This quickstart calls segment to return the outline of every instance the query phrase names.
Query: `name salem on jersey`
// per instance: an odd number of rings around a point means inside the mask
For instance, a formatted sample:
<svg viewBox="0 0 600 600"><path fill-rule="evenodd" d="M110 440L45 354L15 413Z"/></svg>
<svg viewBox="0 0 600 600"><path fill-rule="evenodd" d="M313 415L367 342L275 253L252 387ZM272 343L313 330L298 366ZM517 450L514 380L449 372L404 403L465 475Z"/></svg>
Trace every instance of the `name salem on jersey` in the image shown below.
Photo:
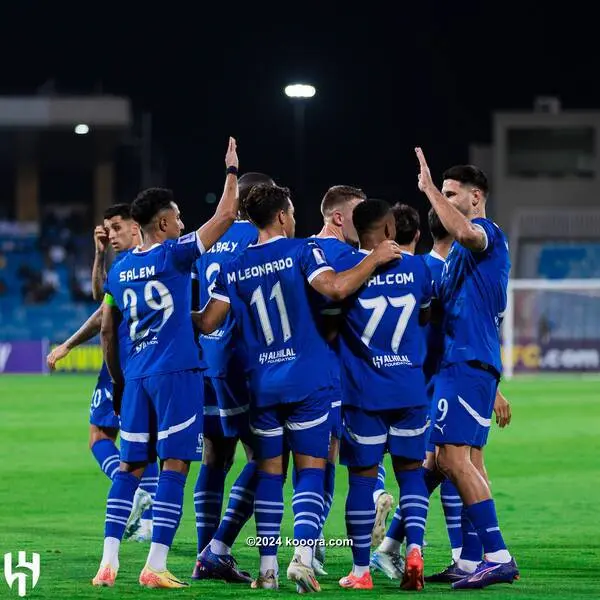
<svg viewBox="0 0 600 600"><path fill-rule="evenodd" d="M409 273L398 273L378 274L369 278L367 285L369 287L373 285L405 285L409 283L414 283L414 276L413 271Z"/></svg>
<svg viewBox="0 0 600 600"><path fill-rule="evenodd" d="M209 253L232 252L234 252L239 245L239 242L227 241L223 242L217 242L206 252Z"/></svg>
<svg viewBox="0 0 600 600"><path fill-rule="evenodd" d="M259 358L260 364L274 364L287 361L293 360L297 357L294 348L287 348L280 350L260 353Z"/></svg>
<svg viewBox="0 0 600 600"><path fill-rule="evenodd" d="M133 268L119 273L119 281L120 283L132 281L137 280L147 279L155 276L155 267L153 264L152 266L142 267L138 269Z"/></svg>
<svg viewBox="0 0 600 600"><path fill-rule="evenodd" d="M256 277L260 277L282 270L293 268L294 264L291 257L287 257L281 259L250 267L245 269L227 273L227 277L228 283L240 282L249 279Z"/></svg>
<svg viewBox="0 0 600 600"><path fill-rule="evenodd" d="M412 362L410 360L407 355L399 355L395 354L393 355L385 355L373 356L372 359L374 366L378 368L386 367L403 366L412 366Z"/></svg>

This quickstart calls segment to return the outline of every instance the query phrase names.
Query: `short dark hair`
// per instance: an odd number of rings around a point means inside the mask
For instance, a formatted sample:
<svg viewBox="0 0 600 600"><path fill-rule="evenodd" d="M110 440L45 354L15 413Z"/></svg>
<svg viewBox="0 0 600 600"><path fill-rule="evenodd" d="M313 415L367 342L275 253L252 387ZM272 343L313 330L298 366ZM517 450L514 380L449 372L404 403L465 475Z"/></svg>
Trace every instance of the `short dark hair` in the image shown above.
<svg viewBox="0 0 600 600"><path fill-rule="evenodd" d="M396 227L396 243L403 245L410 244L414 240L416 235L420 228L420 220L418 211L412 207L406 204L397 203L391 208L394 215Z"/></svg>
<svg viewBox="0 0 600 600"><path fill-rule="evenodd" d="M153 187L141 191L137 196L131 206L131 217L142 227L147 226L160 211L171 208L171 204L174 200L173 191L166 188Z"/></svg>
<svg viewBox="0 0 600 600"><path fill-rule="evenodd" d="M390 212L390 205L385 200L373 199L368 199L356 206L353 211L353 223L360 238L360 236L374 229Z"/></svg>
<svg viewBox="0 0 600 600"><path fill-rule="evenodd" d="M252 187L247 196L244 203L244 209L251 222L255 224L259 229L263 229L274 221L275 217L281 210L286 211L290 208L290 192L288 188L262 183Z"/></svg>
<svg viewBox="0 0 600 600"><path fill-rule="evenodd" d="M359 188L346 185L337 185L329 188L322 199L321 206L321 212L324 217L331 213L335 208L344 203L357 198L365 200L367 197L364 191Z"/></svg>
<svg viewBox="0 0 600 600"><path fill-rule="evenodd" d="M120 203L112 205L105 210L103 215L103 219L108 220L114 217L119 216L125 220L129 220L132 218L131 213L131 205L126 203Z"/></svg>
<svg viewBox="0 0 600 600"><path fill-rule="evenodd" d="M264 184L274 186L275 182L271 177L265 174L257 172L248 172L239 177L238 182L240 216L243 218L248 218L245 209L245 202L248 195L254 186L260 184Z"/></svg>
<svg viewBox="0 0 600 600"><path fill-rule="evenodd" d="M431 208L428 214L428 223L431 234L434 241L446 239L450 235L441 222L439 217L433 208Z"/></svg>
<svg viewBox="0 0 600 600"><path fill-rule="evenodd" d="M444 180L448 179L457 181L463 184L470 185L479 189L483 192L484 196L488 196L489 188L488 179L483 171L477 167L472 165L456 165L446 170L443 175Z"/></svg>

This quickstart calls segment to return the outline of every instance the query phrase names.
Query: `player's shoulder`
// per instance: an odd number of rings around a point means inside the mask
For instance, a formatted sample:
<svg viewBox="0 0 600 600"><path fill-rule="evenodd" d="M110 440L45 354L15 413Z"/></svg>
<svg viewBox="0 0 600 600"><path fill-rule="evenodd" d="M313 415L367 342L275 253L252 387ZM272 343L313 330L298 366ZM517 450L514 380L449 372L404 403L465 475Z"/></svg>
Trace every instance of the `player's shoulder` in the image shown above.
<svg viewBox="0 0 600 600"><path fill-rule="evenodd" d="M492 232L497 235L500 235L504 237L504 233L500 226L492 220L486 217L477 217L470 222L481 227L486 231L486 233Z"/></svg>
<svg viewBox="0 0 600 600"><path fill-rule="evenodd" d="M433 250L430 251L430 252L422 256L425 263L429 268L438 268L443 265L445 261L443 257Z"/></svg>

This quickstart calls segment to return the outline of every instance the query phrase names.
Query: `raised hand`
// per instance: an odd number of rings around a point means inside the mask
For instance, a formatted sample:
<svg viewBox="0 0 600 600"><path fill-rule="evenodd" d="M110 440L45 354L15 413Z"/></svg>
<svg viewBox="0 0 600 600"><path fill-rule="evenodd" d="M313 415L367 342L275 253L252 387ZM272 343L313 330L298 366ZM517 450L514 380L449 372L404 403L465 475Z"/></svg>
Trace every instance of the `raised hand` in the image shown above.
<svg viewBox="0 0 600 600"><path fill-rule="evenodd" d="M428 165L422 150L420 147L416 147L415 150L417 158L419 162L420 170L418 177L418 187L420 191L425 192L430 188L434 187L434 185Z"/></svg>
<svg viewBox="0 0 600 600"><path fill-rule="evenodd" d="M106 251L108 243L108 235L106 229L103 225L99 225L95 227L94 233L94 237L95 247L97 253L102 253Z"/></svg>
<svg viewBox="0 0 600 600"><path fill-rule="evenodd" d="M239 161L237 153L237 144L235 138L229 137L228 147L227 150L225 160L226 167L232 167L239 168Z"/></svg>

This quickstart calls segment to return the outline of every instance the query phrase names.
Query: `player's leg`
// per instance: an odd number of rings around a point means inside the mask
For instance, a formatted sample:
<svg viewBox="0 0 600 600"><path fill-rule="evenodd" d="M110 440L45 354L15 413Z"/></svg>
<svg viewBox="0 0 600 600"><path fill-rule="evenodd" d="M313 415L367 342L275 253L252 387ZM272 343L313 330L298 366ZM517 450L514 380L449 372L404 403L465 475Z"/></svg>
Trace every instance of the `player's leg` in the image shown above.
<svg viewBox="0 0 600 600"><path fill-rule="evenodd" d="M278 543L281 533L281 524L284 510L283 493L284 471L283 459L284 445L284 427L285 419L278 405L261 408L253 407L250 416L250 425L255 441L255 459L257 464L254 509L258 547L260 556L259 576L250 584L253 589L278 589L279 568L277 559Z"/></svg>
<svg viewBox="0 0 600 600"><path fill-rule="evenodd" d="M375 523L372 531L371 540L371 547L377 547L380 545L386 534L388 517L394 506L394 497L385 488L386 471L382 460L378 466L378 472L376 485L373 495L376 511Z"/></svg>
<svg viewBox="0 0 600 600"><path fill-rule="evenodd" d="M375 507L373 495L378 473L378 466L383 456L387 440L387 425L382 416L347 405L343 409L343 426L340 453L340 463L349 468L349 489L346 501L346 525L348 538L352 540L353 567L350 573L339 581L341 587L359 589L372 589L373 585L369 567L369 557L371 542L371 534L375 520Z"/></svg>
<svg viewBox="0 0 600 600"><path fill-rule="evenodd" d="M461 536L464 541L463 547L457 562L457 566L463 574L474 572L483 559L483 548L478 535L472 523L467 514L467 510L463 507L461 513ZM482 448L471 448L471 461L485 480L489 483L483 460Z"/></svg>
<svg viewBox="0 0 600 600"><path fill-rule="evenodd" d="M139 542L147 542L151 541L152 535L152 503L155 498L159 477L159 467L158 462L150 462L146 467L142 476L138 489L134 498L134 504L125 533L124 538Z"/></svg>
<svg viewBox="0 0 600 600"><path fill-rule="evenodd" d="M119 470L120 454L115 442L117 437L120 425L119 418L115 415L112 400L112 391L110 383L102 382L100 378L91 399L90 410L89 447L101 470L111 481L113 476Z"/></svg>
<svg viewBox="0 0 600 600"><path fill-rule="evenodd" d="M145 381L146 390L154 406L157 424L157 453L163 463L153 508L153 529L152 542L146 564L140 575L140 584L146 587L157 588L180 588L188 585L172 575L167 569L168 553L179 525L183 508L184 488L191 461L201 460L203 447L203 393L202 376L199 371L192 370L148 377Z"/></svg>
<svg viewBox="0 0 600 600"><path fill-rule="evenodd" d="M209 575L201 563L201 554L208 545L216 532L221 518L227 464L219 446L223 438L223 434L217 399L212 378L202 376L204 389L204 442L202 462L199 471L194 490L194 501L197 536L197 559L192 578L201 579Z"/></svg>
<svg viewBox="0 0 600 600"><path fill-rule="evenodd" d="M220 426L223 434L220 439L220 445L223 449L221 456L227 461L225 466L228 471L233 461L237 439L242 439L247 455L251 457L232 486L224 516L208 546L199 558L197 564L202 567L202 572L234 583L248 583L252 581L248 573L240 570L236 561L231 554L231 549L241 530L253 513L256 484L256 464L253 460L250 447L251 437L248 418L249 398L245 382L238 377L236 383L232 380L213 378L213 386L216 392L220 413Z"/></svg>
<svg viewBox="0 0 600 600"><path fill-rule="evenodd" d="M120 455L119 450L116 445L116 441L119 431L118 427L105 427L93 424L89 425L89 447L100 468L105 475L111 480L119 469L120 459Z"/></svg>
<svg viewBox="0 0 600 600"><path fill-rule="evenodd" d="M438 467L456 486L464 504L467 516L475 529L483 546L485 559L473 574L452 584L454 588L484 587L497 582L511 582L518 577L517 567L506 547L498 523L495 505L487 482L471 459L471 447L483 447L487 440L497 385L496 381L490 373L465 364L452 365L453 382L451 386L436 386L436 396L440 397L436 427L431 439L439 446L437 457Z"/></svg>
<svg viewBox="0 0 600 600"><path fill-rule="evenodd" d="M107 500L103 554L98 572L92 582L96 586L113 586L119 569L119 553L121 541L132 509L134 496L149 458L153 458L150 454L152 424L150 403L140 379L126 382L121 413L121 459L120 470L114 474Z"/></svg>
<svg viewBox="0 0 600 600"><path fill-rule="evenodd" d="M420 407L413 407L395 411L394 419L389 428L388 446L392 459L395 476L400 488L399 505L406 538L406 558L401 587L406 590L421 590L424 585L424 570L422 550L429 503L429 496L425 480L425 470L423 466L427 436L428 406L424 405Z"/></svg>
<svg viewBox="0 0 600 600"><path fill-rule="evenodd" d="M324 506L324 486L325 468L329 452L331 425L329 414L331 410L332 390L319 390L301 402L287 405L285 427L293 457L296 476L292 501L294 516L294 535L295 545L294 556L287 570L287 578L295 582L299 593L320 591L320 586L316 579L313 567L314 549L319 536Z"/></svg>

